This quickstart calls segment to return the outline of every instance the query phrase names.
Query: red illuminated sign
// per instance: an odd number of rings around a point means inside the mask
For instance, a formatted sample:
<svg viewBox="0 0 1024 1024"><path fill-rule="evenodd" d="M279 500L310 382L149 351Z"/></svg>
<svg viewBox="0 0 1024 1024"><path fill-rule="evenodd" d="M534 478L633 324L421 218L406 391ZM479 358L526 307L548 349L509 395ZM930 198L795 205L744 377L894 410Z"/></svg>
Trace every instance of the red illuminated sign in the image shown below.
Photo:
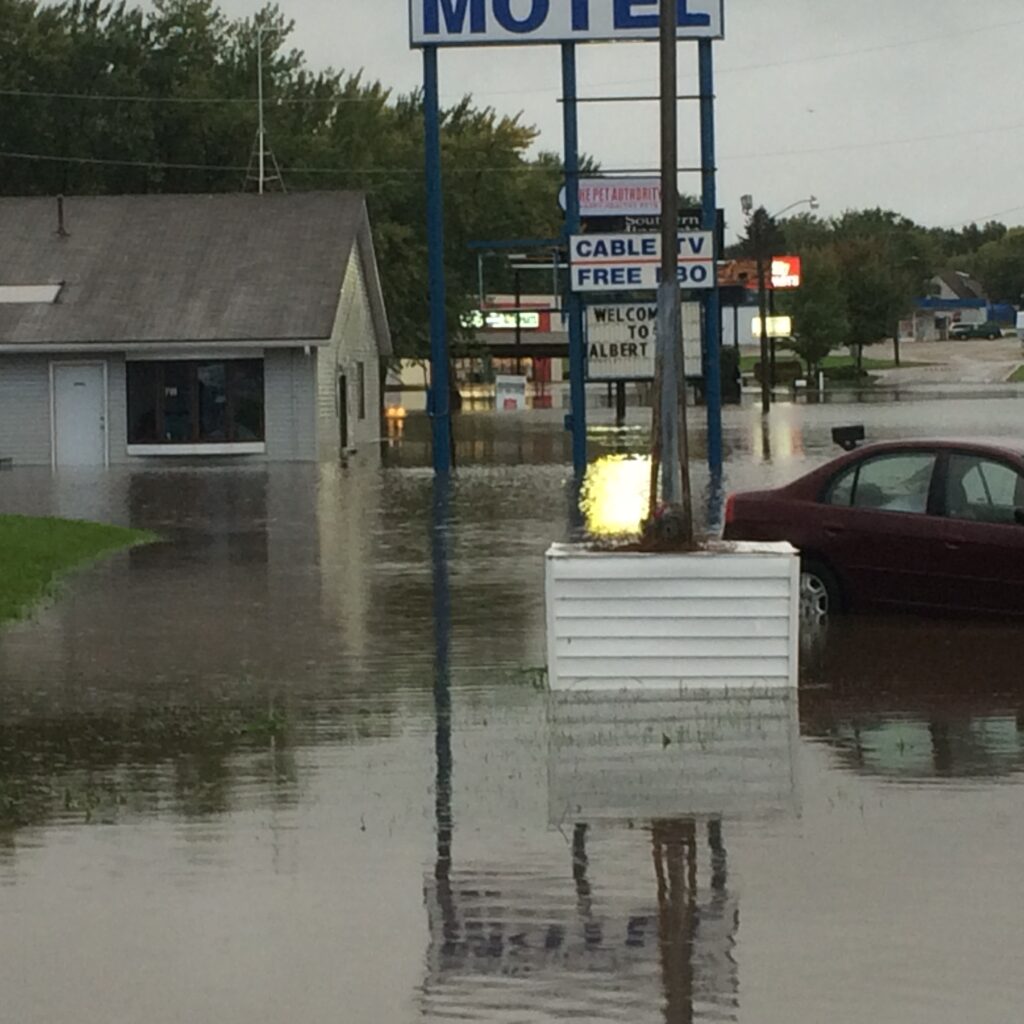
<svg viewBox="0 0 1024 1024"><path fill-rule="evenodd" d="M801 258L796 256L784 256L782 257L773 257L771 268L771 288L778 290L795 289L801 287Z"/></svg>

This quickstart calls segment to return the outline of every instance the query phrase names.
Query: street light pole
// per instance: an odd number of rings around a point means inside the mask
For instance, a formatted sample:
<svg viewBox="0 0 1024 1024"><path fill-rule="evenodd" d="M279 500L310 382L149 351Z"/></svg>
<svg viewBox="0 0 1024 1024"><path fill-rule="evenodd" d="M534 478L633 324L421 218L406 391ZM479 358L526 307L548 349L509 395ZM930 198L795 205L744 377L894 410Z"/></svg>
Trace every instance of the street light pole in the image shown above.
<svg viewBox="0 0 1024 1024"><path fill-rule="evenodd" d="M769 222L802 205L809 205L813 212L820 206L817 197L813 195L790 204L772 216L763 208L753 209L753 195L743 195L742 200L744 212L748 214L750 239L754 244L757 266L760 328L761 394L763 415L768 415L771 407L772 391L775 381L775 340L769 341L769 313L767 293L767 273L766 262L772 255L765 252L765 231ZM774 313L774 301L770 312Z"/></svg>
<svg viewBox="0 0 1024 1024"><path fill-rule="evenodd" d="M756 251L760 325L760 365L762 414L766 416L770 413L772 396L771 363L769 348L767 289L764 247L764 221L767 215L762 209L754 212L752 224Z"/></svg>

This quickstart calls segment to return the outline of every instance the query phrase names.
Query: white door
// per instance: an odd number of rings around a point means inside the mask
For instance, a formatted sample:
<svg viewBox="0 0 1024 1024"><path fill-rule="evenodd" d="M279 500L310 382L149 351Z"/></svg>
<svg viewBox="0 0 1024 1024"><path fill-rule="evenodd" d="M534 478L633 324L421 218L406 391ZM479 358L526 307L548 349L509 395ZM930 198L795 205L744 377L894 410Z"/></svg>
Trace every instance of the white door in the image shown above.
<svg viewBox="0 0 1024 1024"><path fill-rule="evenodd" d="M83 466L102 466L106 463L105 380L104 367L100 364L72 365L55 364L53 374L54 401L55 463L58 467Z"/></svg>

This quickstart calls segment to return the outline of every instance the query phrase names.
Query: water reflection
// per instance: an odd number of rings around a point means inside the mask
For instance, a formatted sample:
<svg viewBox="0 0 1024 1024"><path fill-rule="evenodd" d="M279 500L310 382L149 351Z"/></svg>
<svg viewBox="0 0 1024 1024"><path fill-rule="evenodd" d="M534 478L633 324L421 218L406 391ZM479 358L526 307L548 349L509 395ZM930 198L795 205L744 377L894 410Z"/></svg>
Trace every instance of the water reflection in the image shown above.
<svg viewBox="0 0 1024 1024"><path fill-rule="evenodd" d="M854 1021L912 1016L1006 1022L1019 1013L1019 850L1024 841L1018 636L999 627L895 619L838 621L803 682L799 743L782 714L671 708L551 709L530 668L544 662L543 550L571 533L560 425L554 424L554 461L518 467L498 437L492 465L464 465L443 494L423 469L276 467L247 470L116 471L74 484L20 468L1 477L0 508L23 512L78 511L163 532L166 545L117 557L73 579L60 602L0 633L0 984L11 1020L209 1020L241 1024L302 1013L305 1020L466 1021ZM726 414L731 454L723 488L779 483L833 454L828 425L849 420L849 409L774 409L770 430L799 429L804 443L787 456L773 433L773 462L759 463L747 419ZM1021 406L955 408L886 407L879 427L896 434L1011 429ZM548 457L523 426L524 456ZM115 963L121 982L102 985Z"/></svg>
<svg viewBox="0 0 1024 1024"><path fill-rule="evenodd" d="M886 618L853 617L836 619L812 634L804 669L805 691L801 699L801 723L804 734L822 740L834 750L840 764L851 771L897 780L992 778L1024 772L1024 680L1021 675L1019 627L990 622L917 620L903 615Z"/></svg>
<svg viewBox="0 0 1024 1024"><path fill-rule="evenodd" d="M702 1019L737 1020L740 987L735 952L739 923L738 896L730 889L726 837L729 822L791 814L796 810L795 753L797 730L792 699L762 695L711 700L557 695L548 697L548 812L569 867L563 874L547 856L517 863L512 851L495 842L460 866L452 856L449 803L437 801L437 856L424 887L430 940L422 1008L429 1020L560 1019L569 1016L594 1021L657 1019L676 1024ZM450 734L437 732L437 785L451 785ZM647 871L627 867L640 864L645 845Z"/></svg>

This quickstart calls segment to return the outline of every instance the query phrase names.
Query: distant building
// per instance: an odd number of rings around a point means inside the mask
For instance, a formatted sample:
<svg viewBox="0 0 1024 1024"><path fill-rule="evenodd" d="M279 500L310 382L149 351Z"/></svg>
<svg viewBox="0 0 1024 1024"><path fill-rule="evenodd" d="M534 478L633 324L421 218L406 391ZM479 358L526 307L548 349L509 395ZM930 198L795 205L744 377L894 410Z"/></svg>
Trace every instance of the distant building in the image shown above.
<svg viewBox="0 0 1024 1024"><path fill-rule="evenodd" d="M984 323L989 317L989 301L981 284L966 273L954 271L944 271L934 276L930 283L930 295L918 300L911 327L911 336L918 341L947 340L950 328L957 323Z"/></svg>
<svg viewBox="0 0 1024 1024"><path fill-rule="evenodd" d="M354 192L285 195L167 195L0 199L0 455L20 464L75 466L120 464L152 459L213 457L267 461L298 461L337 458L341 451L363 447L376 456L380 432L380 360L392 350L364 197Z"/></svg>

